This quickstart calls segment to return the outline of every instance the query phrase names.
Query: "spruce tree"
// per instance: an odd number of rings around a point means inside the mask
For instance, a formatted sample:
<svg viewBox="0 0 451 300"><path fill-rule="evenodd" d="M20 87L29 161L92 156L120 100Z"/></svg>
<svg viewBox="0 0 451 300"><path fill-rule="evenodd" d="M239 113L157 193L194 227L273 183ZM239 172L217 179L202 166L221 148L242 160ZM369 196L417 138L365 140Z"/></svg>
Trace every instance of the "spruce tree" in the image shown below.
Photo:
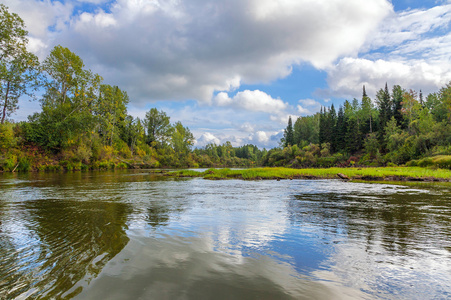
<svg viewBox="0 0 451 300"><path fill-rule="evenodd" d="M400 126L404 128L405 123L403 119L402 110L401 112L402 108L403 95L405 91L398 85L394 85L392 92L393 112L393 117L394 117L396 121L398 126Z"/></svg>
<svg viewBox="0 0 451 300"><path fill-rule="evenodd" d="M374 129L373 122L374 124L373 115L373 104L371 100L367 95L365 90L365 86L363 86L363 90L361 107L362 123L363 121L362 130L362 134L367 135L365 134L372 133Z"/></svg>
<svg viewBox="0 0 451 300"><path fill-rule="evenodd" d="M288 123L288 125L284 132L284 136L285 142L284 146L286 147L294 145L294 135L292 121L291 116L289 116Z"/></svg>
<svg viewBox="0 0 451 300"><path fill-rule="evenodd" d="M335 146L335 137L334 137L337 115L333 104L332 104L329 110L327 117L327 135L326 142L330 143L330 148L331 152L335 152L336 151Z"/></svg>
<svg viewBox="0 0 451 300"><path fill-rule="evenodd" d="M390 93L389 93L387 84L386 82L385 89L380 89L376 94L379 111L379 140L382 145L383 149L386 143L385 144L384 136L385 134L384 129L387 123L391 118L393 114L392 111L392 103L390 97Z"/></svg>
<svg viewBox="0 0 451 300"><path fill-rule="evenodd" d="M337 151L341 151L345 150L346 144L346 139L345 141L346 135L346 130L344 114L342 106L340 106L338 111L337 120L335 127L334 134L335 141L334 143L336 152Z"/></svg>
<svg viewBox="0 0 451 300"><path fill-rule="evenodd" d="M325 107L323 111L323 107L321 105L319 120L319 141L320 145L321 145L326 142L326 134L325 130L326 126Z"/></svg>

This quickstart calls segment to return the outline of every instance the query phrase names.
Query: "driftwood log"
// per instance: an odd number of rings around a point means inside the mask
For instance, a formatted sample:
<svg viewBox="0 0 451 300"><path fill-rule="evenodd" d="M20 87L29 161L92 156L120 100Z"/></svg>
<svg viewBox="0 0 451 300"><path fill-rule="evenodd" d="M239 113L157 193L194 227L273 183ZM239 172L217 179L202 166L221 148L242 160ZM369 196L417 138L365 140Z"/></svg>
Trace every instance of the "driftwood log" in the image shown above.
<svg viewBox="0 0 451 300"><path fill-rule="evenodd" d="M350 179L347 175L340 173L338 173L337 176L342 179L346 180L350 180Z"/></svg>

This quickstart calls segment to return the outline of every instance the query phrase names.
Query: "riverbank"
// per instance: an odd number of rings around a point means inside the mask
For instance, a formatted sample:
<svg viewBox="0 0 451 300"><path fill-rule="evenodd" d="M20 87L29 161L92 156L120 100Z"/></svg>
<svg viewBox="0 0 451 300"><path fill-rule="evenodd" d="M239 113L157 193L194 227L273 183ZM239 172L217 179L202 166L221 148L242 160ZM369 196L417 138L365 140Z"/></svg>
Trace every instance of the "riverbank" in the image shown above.
<svg viewBox="0 0 451 300"><path fill-rule="evenodd" d="M327 179L340 178L346 180L388 181L413 181L446 182L451 182L451 170L414 167L377 167L373 168L332 168L310 169L271 168L257 168L236 170L226 169L209 169L203 172L188 170L175 171L167 173L168 176L183 177L201 177L207 179L233 179L256 180L271 179L275 180L288 179Z"/></svg>

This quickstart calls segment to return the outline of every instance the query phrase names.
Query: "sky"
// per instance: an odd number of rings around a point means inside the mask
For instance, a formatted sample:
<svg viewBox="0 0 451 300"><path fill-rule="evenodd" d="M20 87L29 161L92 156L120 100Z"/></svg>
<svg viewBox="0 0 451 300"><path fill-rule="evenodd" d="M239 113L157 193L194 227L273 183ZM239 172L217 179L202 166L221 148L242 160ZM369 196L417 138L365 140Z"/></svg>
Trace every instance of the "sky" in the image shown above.
<svg viewBox="0 0 451 300"><path fill-rule="evenodd" d="M29 35L29 50L43 60L55 45L67 47L82 58L86 67L104 77L104 83L118 86L127 92L130 98L128 112L135 117L144 118L146 112L155 107L166 112L173 122L181 121L196 137L196 147L202 147L209 143L221 144L229 140L235 147L249 143L268 149L278 146L289 116L293 118L314 114L323 106L339 106L346 100L361 99L363 84L373 101L377 91L387 83L389 87L399 84L404 88L422 91L424 95L437 91L451 81L451 0L213 0L0 0L24 19ZM28 115L39 110L39 103L21 99L20 108L12 117L17 121L26 120Z"/></svg>

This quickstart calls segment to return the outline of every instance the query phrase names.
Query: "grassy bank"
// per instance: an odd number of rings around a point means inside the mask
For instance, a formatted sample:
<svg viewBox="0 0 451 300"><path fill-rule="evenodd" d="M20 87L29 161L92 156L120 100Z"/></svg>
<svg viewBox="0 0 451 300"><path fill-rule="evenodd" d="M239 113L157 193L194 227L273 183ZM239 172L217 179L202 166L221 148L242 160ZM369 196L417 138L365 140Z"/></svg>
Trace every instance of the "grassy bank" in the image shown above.
<svg viewBox="0 0 451 300"><path fill-rule="evenodd" d="M380 168L338 168L306 169L274 168L258 168L237 170L223 169L210 169L203 172L188 170L177 171L168 173L168 175L180 177L202 177L206 179L232 179L232 178L249 180L272 179L316 179L339 178L337 174L342 174L352 180L370 180L377 181L381 180L392 181L451 181L451 170L425 168L417 167L382 167Z"/></svg>

